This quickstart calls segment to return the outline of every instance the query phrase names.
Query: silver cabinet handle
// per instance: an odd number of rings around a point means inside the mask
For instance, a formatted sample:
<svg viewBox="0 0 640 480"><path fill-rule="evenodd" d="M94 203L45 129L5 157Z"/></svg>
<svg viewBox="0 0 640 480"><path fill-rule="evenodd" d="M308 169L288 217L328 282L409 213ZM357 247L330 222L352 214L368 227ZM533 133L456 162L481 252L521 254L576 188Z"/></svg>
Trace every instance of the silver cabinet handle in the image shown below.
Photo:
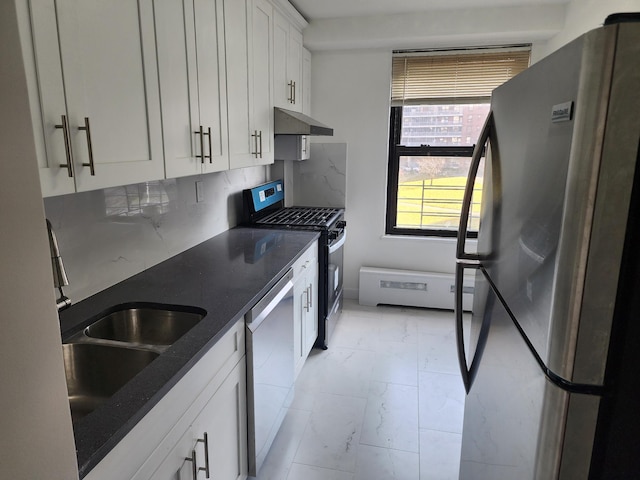
<svg viewBox="0 0 640 480"><path fill-rule="evenodd" d="M197 158L201 159L201 163L204 163L205 156L204 153L204 132L203 127L201 124L198 130L194 132L195 134L200 136L200 141L199 139L200 147L200 155L196 155L196 159Z"/></svg>
<svg viewBox="0 0 640 480"><path fill-rule="evenodd" d="M306 312L309 312L309 290L310 289L306 288L304 294L305 292L305 303L304 307L303 307Z"/></svg>
<svg viewBox="0 0 640 480"><path fill-rule="evenodd" d="M90 127L89 118L84 116L84 126L77 127L80 131L85 131L86 135L87 144L89 160L89 163L82 163L82 167L89 167L91 176L95 176L95 166L93 153L92 148L92 144Z"/></svg>
<svg viewBox="0 0 640 480"><path fill-rule="evenodd" d="M307 146L308 138L305 134L304 136L303 134L302 139L303 148L302 146L302 152L306 154L307 152Z"/></svg>
<svg viewBox="0 0 640 480"><path fill-rule="evenodd" d="M294 83L292 80L288 83L289 91L289 98L287 99L289 103L293 104L294 102Z"/></svg>
<svg viewBox="0 0 640 480"><path fill-rule="evenodd" d="M493 130L493 112L490 111L484 125L474 149L472 156L470 167L464 194L457 237L456 257L459 259L479 261L481 256L475 254L466 253L466 241L468 225L468 220L473 193L473 189L484 147L490 137Z"/></svg>
<svg viewBox="0 0 640 480"><path fill-rule="evenodd" d="M208 140L209 154L206 158L210 159L209 160L210 165L211 164L213 163L212 158L212 134L211 127L208 127L208 130L206 134L204 134L208 136Z"/></svg>
<svg viewBox="0 0 640 480"><path fill-rule="evenodd" d="M292 99L293 97L292 103L295 104L296 104L296 82L294 81L292 81L293 85L293 92Z"/></svg>
<svg viewBox="0 0 640 480"><path fill-rule="evenodd" d="M200 443L204 443L205 461L205 466L204 468L200 467L199 470L204 470L205 472L205 476L207 479L210 478L209 450L208 435L206 431L203 436L203 439L198 439L197 442Z"/></svg>
<svg viewBox="0 0 640 480"><path fill-rule="evenodd" d="M73 177L73 160L71 144L69 126L66 115L61 115L61 124L54 125L56 129L61 129L63 130L65 149L67 163L58 165L62 168L66 168L69 177Z"/></svg>
<svg viewBox="0 0 640 480"><path fill-rule="evenodd" d="M309 287L309 307L312 308L313 306L313 284L310 284Z"/></svg>
<svg viewBox="0 0 640 480"><path fill-rule="evenodd" d="M191 453L191 457L185 457L185 460L191 462L192 479L197 480L198 472L201 471L206 471L206 478L210 478L207 470L203 467L198 467L197 462L197 454L194 448ZM207 469L208 467L208 453L205 454L205 459L207 463ZM203 440L197 439L198 443ZM205 452L209 452L206 449Z"/></svg>
<svg viewBox="0 0 640 480"><path fill-rule="evenodd" d="M191 462L192 462L192 480L197 480L198 467L197 466L197 457L195 449L193 449L191 455L191 457L186 457L185 460Z"/></svg>
<svg viewBox="0 0 640 480"><path fill-rule="evenodd" d="M254 152L252 152L252 155L254 155L256 159L257 157L258 159L258 131L254 129L254 133L250 136L253 138L254 144Z"/></svg>
<svg viewBox="0 0 640 480"><path fill-rule="evenodd" d="M254 133L250 136L254 139L255 151L251 153L257 158L262 158L262 131L260 131L254 130Z"/></svg>

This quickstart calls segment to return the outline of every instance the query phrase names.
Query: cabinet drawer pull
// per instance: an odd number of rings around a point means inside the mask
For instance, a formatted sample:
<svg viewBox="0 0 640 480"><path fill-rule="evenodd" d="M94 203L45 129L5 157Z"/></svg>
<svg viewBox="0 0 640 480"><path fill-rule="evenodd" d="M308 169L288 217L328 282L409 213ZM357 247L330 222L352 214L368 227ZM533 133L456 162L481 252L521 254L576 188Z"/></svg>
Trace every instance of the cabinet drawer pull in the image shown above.
<svg viewBox="0 0 640 480"><path fill-rule="evenodd" d="M73 177L73 159L71 146L70 135L69 127L66 115L61 115L61 124L54 125L56 129L62 129L64 137L65 150L67 162L66 164L60 164L59 166L67 169L68 177Z"/></svg>
<svg viewBox="0 0 640 480"><path fill-rule="evenodd" d="M309 287L309 307L312 308L313 306L313 284L310 284Z"/></svg>
<svg viewBox="0 0 640 480"><path fill-rule="evenodd" d="M90 129L89 117L84 117L84 126L77 127L80 131L85 131L86 135L89 163L82 163L82 167L89 167L91 176L95 176L95 166L92 148L91 132Z"/></svg>
<svg viewBox="0 0 640 480"><path fill-rule="evenodd" d="M205 468L197 466L197 454L195 449L193 449L191 453L191 457L185 457L185 460L191 462L192 464L192 469L191 467L192 474L192 478L193 480L197 480L198 472L203 470L204 472ZM206 477L209 478L209 475L207 471ZM198 443L202 440L198 439ZM206 454L206 457L208 457L208 454Z"/></svg>
<svg viewBox="0 0 640 480"><path fill-rule="evenodd" d="M296 104L296 82L294 81L292 81L293 87L292 102L290 103L295 104Z"/></svg>
<svg viewBox="0 0 640 480"><path fill-rule="evenodd" d="M307 312L309 312L310 302L310 297L309 290L307 287L305 290L305 303L304 310Z"/></svg>
<svg viewBox="0 0 640 480"><path fill-rule="evenodd" d="M208 435L206 431L203 436L203 439L198 439L197 442L200 443L204 443L205 461L205 466L204 468L200 467L199 470L204 470L205 472L205 476L208 480L210 477L209 454L209 450Z"/></svg>
<svg viewBox="0 0 640 480"><path fill-rule="evenodd" d="M191 457L186 457L185 460L191 462L192 462L192 480L197 480L198 467L197 466L197 458L195 449L193 449L191 455Z"/></svg>

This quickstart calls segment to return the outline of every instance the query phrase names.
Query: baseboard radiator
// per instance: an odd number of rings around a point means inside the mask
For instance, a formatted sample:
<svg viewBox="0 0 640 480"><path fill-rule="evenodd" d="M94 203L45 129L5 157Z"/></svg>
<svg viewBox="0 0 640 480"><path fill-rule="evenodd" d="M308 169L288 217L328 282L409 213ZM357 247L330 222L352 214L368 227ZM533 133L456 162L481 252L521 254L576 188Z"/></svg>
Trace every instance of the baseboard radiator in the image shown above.
<svg viewBox="0 0 640 480"><path fill-rule="evenodd" d="M359 275L359 301L360 305L373 306L382 304L393 305L422 307L454 310L454 274L449 274L369 267L361 267ZM465 276L463 283L463 310L471 310L473 301L474 276Z"/></svg>

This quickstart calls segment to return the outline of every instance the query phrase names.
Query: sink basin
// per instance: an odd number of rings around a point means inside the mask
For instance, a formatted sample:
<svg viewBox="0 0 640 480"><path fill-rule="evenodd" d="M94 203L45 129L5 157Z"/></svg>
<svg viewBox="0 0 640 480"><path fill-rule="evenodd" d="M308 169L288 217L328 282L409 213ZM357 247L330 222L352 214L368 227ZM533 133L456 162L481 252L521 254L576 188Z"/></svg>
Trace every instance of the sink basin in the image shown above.
<svg viewBox="0 0 640 480"><path fill-rule="evenodd" d="M159 354L153 351L119 347L107 345L80 343L63 344L63 355L69 399L71 406L72 419L75 421L83 417L105 402L139 372L152 362Z"/></svg>
<svg viewBox="0 0 640 480"><path fill-rule="evenodd" d="M161 308L143 307L131 308L127 307L111 313L95 322L85 329L85 334L89 337L137 344L152 345L171 345L202 319L206 313L200 310L188 311L180 311Z"/></svg>

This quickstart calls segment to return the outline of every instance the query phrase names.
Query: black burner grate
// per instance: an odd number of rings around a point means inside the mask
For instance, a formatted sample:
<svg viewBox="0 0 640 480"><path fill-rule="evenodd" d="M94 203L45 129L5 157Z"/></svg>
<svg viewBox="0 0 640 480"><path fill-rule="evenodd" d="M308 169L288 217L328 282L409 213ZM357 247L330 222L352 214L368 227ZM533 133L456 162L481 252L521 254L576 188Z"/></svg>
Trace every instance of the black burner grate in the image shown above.
<svg viewBox="0 0 640 480"><path fill-rule="evenodd" d="M287 207L279 210L257 221L258 224L268 225L321 227L330 225L339 214L340 210L335 208L313 207Z"/></svg>

